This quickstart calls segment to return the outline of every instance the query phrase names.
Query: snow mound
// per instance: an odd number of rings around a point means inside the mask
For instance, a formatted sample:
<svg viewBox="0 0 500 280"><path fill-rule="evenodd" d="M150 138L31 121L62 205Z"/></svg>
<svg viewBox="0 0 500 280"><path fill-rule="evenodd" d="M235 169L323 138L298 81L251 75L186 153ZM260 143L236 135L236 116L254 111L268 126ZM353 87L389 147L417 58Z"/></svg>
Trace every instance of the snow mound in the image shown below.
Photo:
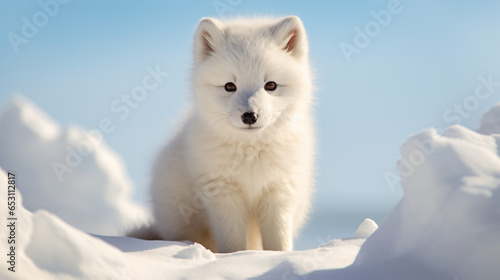
<svg viewBox="0 0 500 280"><path fill-rule="evenodd" d="M25 207L32 212L39 209L45 209L53 213L65 221L85 231L100 234L118 234L121 230L142 220L147 216L143 207L131 201L132 186L121 158L103 143L101 135L96 130L89 132L73 125L64 130L48 116L29 101L17 95L0 113L0 166L15 173L19 179L19 189L23 191Z"/></svg>
<svg viewBox="0 0 500 280"><path fill-rule="evenodd" d="M0 279L104 279L120 279L120 268L125 266L126 262L118 249L71 226L46 210L39 210L33 214L25 209L22 205L22 195L17 189L15 195L15 222L14 234L10 231L0 231L0 240L7 240L8 236L14 236L15 243L1 242L0 248L1 252L11 252L10 246L14 246L15 258L13 263L8 263L6 268L3 264L0 270ZM3 190L7 189L7 177L5 172L0 169L0 185ZM7 196L3 191L0 200L1 205L7 205ZM8 211L0 211L0 219L7 220ZM13 270L8 270L9 266Z"/></svg>
<svg viewBox="0 0 500 280"><path fill-rule="evenodd" d="M377 224L372 220L367 218L368 219L365 219L355 232L354 237L361 238L367 238L377 230L378 228Z"/></svg>
<svg viewBox="0 0 500 280"><path fill-rule="evenodd" d="M498 145L500 141L500 135L486 136L459 126L451 126L440 137L434 129L429 129L410 138L401 148L402 154L400 169L408 170L408 163L413 163L413 172L402 181L405 196L372 236L364 244L353 266L365 267L378 263L390 267L402 261L425 267L432 275L450 279L496 279L500 274L500 267L498 263L498 254L500 250L500 161ZM497 120L500 115L500 110L495 110ZM426 152L420 150L425 146Z"/></svg>

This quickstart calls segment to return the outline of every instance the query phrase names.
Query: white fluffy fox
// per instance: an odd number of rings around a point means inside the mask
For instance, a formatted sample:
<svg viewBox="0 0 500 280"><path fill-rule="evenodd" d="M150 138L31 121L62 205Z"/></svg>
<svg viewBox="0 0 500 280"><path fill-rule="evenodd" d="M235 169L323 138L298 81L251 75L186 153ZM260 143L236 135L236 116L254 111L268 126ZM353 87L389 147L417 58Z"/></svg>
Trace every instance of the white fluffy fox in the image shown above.
<svg viewBox="0 0 500 280"><path fill-rule="evenodd" d="M167 240L190 240L200 243L215 252L231 252L248 249L281 250L285 251L293 249L293 238L304 223L309 211L313 186L314 138L314 126L311 109L312 97L312 85L308 57L308 44L302 21L294 15L279 19L240 19L224 22L210 18L202 19L197 29L194 42L194 63L192 76L193 94L191 109L183 125L157 157L152 173L151 192L154 220L153 228L159 238Z"/></svg>

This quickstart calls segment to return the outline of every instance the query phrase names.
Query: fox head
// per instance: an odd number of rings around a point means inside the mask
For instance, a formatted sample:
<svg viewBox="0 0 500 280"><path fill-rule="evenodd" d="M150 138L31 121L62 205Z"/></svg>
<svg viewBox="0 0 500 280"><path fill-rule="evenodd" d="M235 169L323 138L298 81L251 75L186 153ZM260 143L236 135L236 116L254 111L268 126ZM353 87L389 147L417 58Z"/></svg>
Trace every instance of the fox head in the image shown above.
<svg viewBox="0 0 500 280"><path fill-rule="evenodd" d="M266 19L236 20L224 22L211 18L204 18L200 22L195 35L193 76L194 82L194 98L197 117L202 121L204 126L211 127L224 133L238 131L243 134L259 132L274 126L300 121L301 116L308 113L311 97L311 85L308 61L308 48L306 34L301 20L294 15L279 19Z"/></svg>

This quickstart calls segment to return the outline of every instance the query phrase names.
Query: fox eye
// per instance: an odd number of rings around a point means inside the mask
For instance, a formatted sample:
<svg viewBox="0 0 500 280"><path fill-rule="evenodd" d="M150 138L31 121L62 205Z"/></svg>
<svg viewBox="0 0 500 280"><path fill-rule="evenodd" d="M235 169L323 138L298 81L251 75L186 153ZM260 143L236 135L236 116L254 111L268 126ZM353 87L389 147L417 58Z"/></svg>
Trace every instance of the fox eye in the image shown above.
<svg viewBox="0 0 500 280"><path fill-rule="evenodd" d="M224 89L228 92L235 92L237 89L236 85L234 83L230 82L229 82L225 84Z"/></svg>
<svg viewBox="0 0 500 280"><path fill-rule="evenodd" d="M277 84L275 82L271 81L269 82L267 82L264 87L266 91L272 91L276 90L277 86Z"/></svg>

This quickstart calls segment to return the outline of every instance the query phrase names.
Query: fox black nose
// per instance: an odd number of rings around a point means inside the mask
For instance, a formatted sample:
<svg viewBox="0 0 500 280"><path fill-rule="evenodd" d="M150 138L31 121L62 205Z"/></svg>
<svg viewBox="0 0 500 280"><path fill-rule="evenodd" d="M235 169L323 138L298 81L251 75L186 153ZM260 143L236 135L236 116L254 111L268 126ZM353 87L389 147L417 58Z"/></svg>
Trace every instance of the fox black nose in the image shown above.
<svg viewBox="0 0 500 280"><path fill-rule="evenodd" d="M253 112L244 112L246 113L242 114L241 118L244 124L246 124L250 125L256 123L258 118L258 115Z"/></svg>

